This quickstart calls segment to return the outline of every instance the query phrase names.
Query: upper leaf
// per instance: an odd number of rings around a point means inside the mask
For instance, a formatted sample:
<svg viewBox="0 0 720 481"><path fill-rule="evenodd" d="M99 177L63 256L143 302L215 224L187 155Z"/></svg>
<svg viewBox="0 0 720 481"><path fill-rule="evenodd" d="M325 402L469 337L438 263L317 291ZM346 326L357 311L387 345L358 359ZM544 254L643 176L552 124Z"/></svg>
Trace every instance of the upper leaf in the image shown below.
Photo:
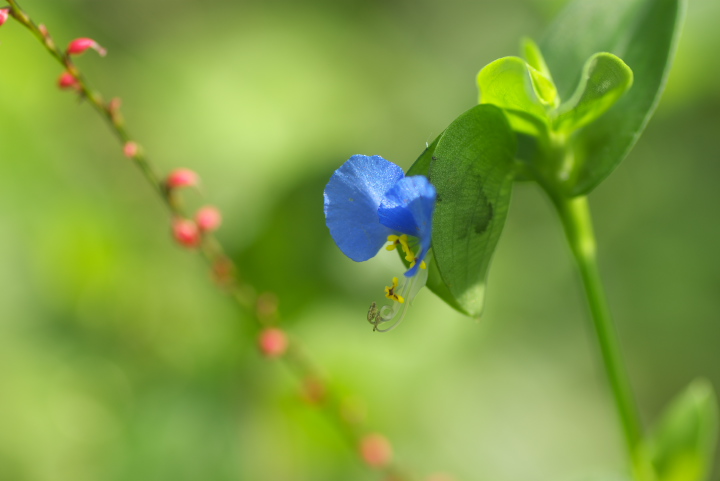
<svg viewBox="0 0 720 481"><path fill-rule="evenodd" d="M482 312L488 267L506 218L515 168L514 159L516 148L516 139L502 110L492 105L478 105L458 117L447 129L438 141L429 169L429 176L438 193L432 236L434 259L440 274L451 295L462 310L473 316L479 316Z"/></svg>
<svg viewBox="0 0 720 481"><path fill-rule="evenodd" d="M575 0L557 18L540 44L561 98L568 98L578 81L584 60L597 52L609 52L622 58L635 74L635 85L614 106L576 137L575 155L579 164L570 195L579 195L588 193L607 176L628 153L644 128L656 106L665 83L674 54L686 0L607 0L595 2Z"/></svg>
<svg viewBox="0 0 720 481"><path fill-rule="evenodd" d="M559 102L559 97L550 72L539 48L535 42L529 38L524 38L522 44L523 55L526 61L531 68L530 73L532 77L535 92L541 102L554 108L558 106Z"/></svg>
<svg viewBox="0 0 720 481"><path fill-rule="evenodd" d="M480 104L491 104L506 110L511 124L516 131L534 135L539 135L546 130L549 119L546 107L554 89L553 83L540 72L532 68L522 59L518 57L504 57L485 66L479 73L477 79L480 95Z"/></svg>
<svg viewBox="0 0 720 481"><path fill-rule="evenodd" d="M554 125L554 130L562 132L569 132L579 129L600 117L604 113L631 87L633 80L633 72L623 61L614 55L607 53L596 53L585 64L579 85L571 98L560 106Z"/></svg>
<svg viewBox="0 0 720 481"><path fill-rule="evenodd" d="M522 38L522 52L523 56L529 65L543 74L549 79L551 79L551 74L548 68L541 51L537 44L529 37Z"/></svg>

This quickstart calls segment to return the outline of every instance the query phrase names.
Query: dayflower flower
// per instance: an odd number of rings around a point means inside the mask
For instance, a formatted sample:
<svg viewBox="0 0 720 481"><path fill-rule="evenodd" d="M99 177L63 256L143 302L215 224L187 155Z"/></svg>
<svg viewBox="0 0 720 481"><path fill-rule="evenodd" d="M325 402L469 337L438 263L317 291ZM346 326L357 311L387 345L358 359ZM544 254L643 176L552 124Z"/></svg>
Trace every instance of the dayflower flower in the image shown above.
<svg viewBox="0 0 720 481"><path fill-rule="evenodd" d="M424 260L431 246L432 219L437 195L435 188L425 176L406 176L400 167L379 156L355 155L334 172L324 192L324 208L327 225L334 240L343 253L353 260L360 262L373 258L387 241L387 250L402 249L410 266L405 275L405 282L399 287L399 278L393 278L393 284L385 289L386 297L394 302L391 306L384 306L380 309L373 303L368 314L368 321L375 326L374 330L385 332L395 327L403 320L409 304L427 279L427 271ZM390 328L379 329L378 325L393 319L404 304L402 315ZM419 250L414 253L408 235L417 238Z"/></svg>

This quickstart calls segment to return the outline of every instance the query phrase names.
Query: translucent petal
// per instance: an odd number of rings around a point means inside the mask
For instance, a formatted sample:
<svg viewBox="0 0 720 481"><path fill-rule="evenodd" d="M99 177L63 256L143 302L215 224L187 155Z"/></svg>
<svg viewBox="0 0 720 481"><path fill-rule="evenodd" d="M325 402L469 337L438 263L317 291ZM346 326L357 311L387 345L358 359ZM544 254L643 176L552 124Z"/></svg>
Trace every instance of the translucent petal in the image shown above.
<svg viewBox="0 0 720 481"><path fill-rule="evenodd" d="M379 156L354 155L335 171L324 191L324 208L327 225L334 240L343 253L354 261L364 261L374 257L387 240L387 236L395 232L390 228L379 223L378 209L385 193L404 177L403 169Z"/></svg>
<svg viewBox="0 0 720 481"><path fill-rule="evenodd" d="M437 195L435 188L425 176L411 176L399 180L384 196L378 210L379 221L383 225L399 232L414 236L420 240L421 250L417 255L418 259L416 265L404 274L409 277L415 275L431 244L432 219Z"/></svg>

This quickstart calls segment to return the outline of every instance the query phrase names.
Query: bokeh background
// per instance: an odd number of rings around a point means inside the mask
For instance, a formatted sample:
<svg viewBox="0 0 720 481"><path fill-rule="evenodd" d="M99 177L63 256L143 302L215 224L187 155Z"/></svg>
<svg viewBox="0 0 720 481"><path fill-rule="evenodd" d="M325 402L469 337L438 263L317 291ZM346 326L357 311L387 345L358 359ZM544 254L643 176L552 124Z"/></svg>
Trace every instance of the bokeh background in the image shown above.
<svg viewBox="0 0 720 481"><path fill-rule="evenodd" d="M188 194L189 204L214 203L226 214L220 238L231 247L244 275L261 289L277 292L286 330L303 340L324 371L366 408L368 424L391 438L398 460L419 476L445 471L459 480L537 481L590 479L623 471L622 446L577 280L558 222L537 187L519 184L491 272L486 312L480 322L461 317L427 291L421 294L403 327L379 336L364 322L367 307L402 269L397 257L389 254L359 265L345 258L330 240L322 214L322 190L333 170L354 153L379 154L406 167L456 116L476 103L475 74L486 62L516 53L521 35L539 36L564 1L362 0L211 0L25 1L22 5L63 44L78 35L94 37L110 50L104 60L91 53L77 60L95 86L108 96L121 96L128 126L162 170L183 166L201 173L206 197ZM362 466L325 419L299 397L296 381L282 366L258 356L252 326L211 283L202 260L171 243L166 211L95 113L54 86L61 69L21 26L10 20L0 34L0 481L173 480L363 480L379 478ZM718 63L720 3L714 0L691 0L676 64L660 109L630 156L592 196L603 274L644 421L651 422L674 394L701 375L720 388L720 188L720 96Z"/></svg>

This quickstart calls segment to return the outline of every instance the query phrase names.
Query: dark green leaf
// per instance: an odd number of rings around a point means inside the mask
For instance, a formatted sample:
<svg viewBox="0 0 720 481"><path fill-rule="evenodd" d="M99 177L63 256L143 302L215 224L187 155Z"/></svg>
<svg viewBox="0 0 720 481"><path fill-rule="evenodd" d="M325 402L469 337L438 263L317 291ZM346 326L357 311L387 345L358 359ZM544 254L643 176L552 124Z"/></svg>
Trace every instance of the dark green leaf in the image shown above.
<svg viewBox="0 0 720 481"><path fill-rule="evenodd" d="M438 200L433 224L433 250L436 264L443 281L457 304L469 315L479 316L482 311L488 267L506 218L515 168L514 159L516 148L516 139L502 110L492 105L479 105L459 116L447 129L438 141L429 170L429 176L438 193Z"/></svg>
<svg viewBox="0 0 720 481"><path fill-rule="evenodd" d="M608 0L600 1L574 0L548 29L548 34L540 44L561 98L569 98L578 82L585 59L598 52L610 52L623 59L634 73L635 81L633 87L604 115L578 134L574 145L577 164L574 182L570 194L579 195L588 193L610 173L627 154L644 128L658 101L666 80L674 53L686 0Z"/></svg>
<svg viewBox="0 0 720 481"><path fill-rule="evenodd" d="M656 471L658 481L701 481L706 480L711 470L718 433L718 409L716 397L710 384L702 380L696 380L672 402L649 437L647 442L652 461Z"/></svg>
<svg viewBox="0 0 720 481"><path fill-rule="evenodd" d="M434 259L432 248L425 260L429 267L428 278L426 285L429 289L449 305L463 314L470 315L458 303L442 279ZM419 175L429 176L430 165L438 142L441 136L438 136L425 150L418 158L408 171L406 176ZM406 267L409 267L409 263L402 252L398 250L399 255ZM411 248L417 249L417 241L411 241Z"/></svg>

